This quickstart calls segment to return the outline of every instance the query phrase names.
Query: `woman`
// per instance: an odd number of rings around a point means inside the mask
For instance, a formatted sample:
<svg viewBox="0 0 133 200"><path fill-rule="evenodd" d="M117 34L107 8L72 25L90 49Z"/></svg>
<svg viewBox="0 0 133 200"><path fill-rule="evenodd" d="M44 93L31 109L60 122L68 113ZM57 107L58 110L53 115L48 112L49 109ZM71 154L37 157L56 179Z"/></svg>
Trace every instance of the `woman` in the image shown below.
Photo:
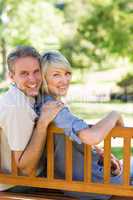
<svg viewBox="0 0 133 200"><path fill-rule="evenodd" d="M57 127L64 129L64 133L70 138L74 141L73 148L73 180L83 180L84 175L83 147L83 143L91 145L97 144L103 140L111 129L117 125L124 126L123 121L121 116L118 112L114 111L108 114L105 118L101 120L93 126L91 127L85 122L77 117L73 115L66 105L57 115L54 121ZM40 108L42 104L48 101L54 100L61 99L61 97L66 95L68 90L71 78L72 72L71 68L69 63L63 55L58 52L53 51L49 51L42 56L42 62L43 84L44 93L41 104L40 102L39 107ZM58 134L55 138L55 176L58 178L64 178L65 174L64 146L65 146L64 140L64 136L58 136ZM95 182L103 182L103 168L101 160L103 153L100 149L96 148L92 152L93 161L92 164L92 180ZM122 170L119 162L112 154L111 164L112 162L111 177L111 182L116 183L121 181L121 174ZM85 198L90 199L108 199L110 196L100 195L96 195L76 193L68 193L73 196L79 195L81 200Z"/></svg>

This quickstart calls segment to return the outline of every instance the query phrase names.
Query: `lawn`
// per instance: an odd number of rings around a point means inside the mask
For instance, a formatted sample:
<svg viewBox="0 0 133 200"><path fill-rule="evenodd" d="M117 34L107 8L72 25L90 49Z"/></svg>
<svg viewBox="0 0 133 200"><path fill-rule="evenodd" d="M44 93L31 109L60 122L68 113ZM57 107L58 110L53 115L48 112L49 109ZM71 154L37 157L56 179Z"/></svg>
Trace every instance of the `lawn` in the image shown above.
<svg viewBox="0 0 133 200"><path fill-rule="evenodd" d="M89 123L93 124L103 117L108 113L113 110L115 110L121 113L124 119L126 127L127 126L133 126L133 103L131 102L127 103L117 102L111 102L97 103L93 102L89 103L79 102L69 102L69 105L73 113L74 113L79 117L85 120Z"/></svg>
<svg viewBox="0 0 133 200"><path fill-rule="evenodd" d="M112 152L118 159L122 159L123 157L123 149L120 147L114 147L112 148ZM133 147L131 150L131 154L133 155Z"/></svg>

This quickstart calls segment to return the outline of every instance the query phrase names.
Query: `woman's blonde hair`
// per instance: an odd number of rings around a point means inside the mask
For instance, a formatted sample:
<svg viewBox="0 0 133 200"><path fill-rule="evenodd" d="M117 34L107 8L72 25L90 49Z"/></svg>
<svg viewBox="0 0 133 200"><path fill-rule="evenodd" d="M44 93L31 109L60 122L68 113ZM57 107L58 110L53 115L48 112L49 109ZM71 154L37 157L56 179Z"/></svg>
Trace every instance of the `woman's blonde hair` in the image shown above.
<svg viewBox="0 0 133 200"><path fill-rule="evenodd" d="M51 50L53 51L48 51L43 54L41 60L42 69L43 83L42 88L42 92L44 92L48 93L48 88L46 80L46 74L49 67L54 67L55 64L57 66L58 64L58 68L66 70L71 73L72 73L71 65L70 64L68 60L58 51L55 51Z"/></svg>

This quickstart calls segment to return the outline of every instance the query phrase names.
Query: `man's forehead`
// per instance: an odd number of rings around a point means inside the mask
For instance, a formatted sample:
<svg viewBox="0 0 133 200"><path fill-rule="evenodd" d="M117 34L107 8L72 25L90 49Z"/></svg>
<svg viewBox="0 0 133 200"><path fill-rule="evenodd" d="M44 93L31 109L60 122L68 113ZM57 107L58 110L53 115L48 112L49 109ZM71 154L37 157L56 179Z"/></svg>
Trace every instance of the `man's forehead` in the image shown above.
<svg viewBox="0 0 133 200"><path fill-rule="evenodd" d="M40 64L37 58L31 57L24 57L20 58L16 59L16 60L13 65L14 65L15 70L17 68L19 68L20 70L23 69L28 70L32 69L36 69L40 68Z"/></svg>

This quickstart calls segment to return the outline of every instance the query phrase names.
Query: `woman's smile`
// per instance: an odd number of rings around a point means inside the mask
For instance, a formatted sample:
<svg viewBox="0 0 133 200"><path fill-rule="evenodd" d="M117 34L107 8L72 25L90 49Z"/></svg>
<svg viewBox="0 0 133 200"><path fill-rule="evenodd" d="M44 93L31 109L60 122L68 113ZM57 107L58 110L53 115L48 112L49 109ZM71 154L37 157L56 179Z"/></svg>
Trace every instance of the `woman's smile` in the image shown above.
<svg viewBox="0 0 133 200"><path fill-rule="evenodd" d="M48 90L49 94L50 94L57 97L65 96L67 93L69 86L71 78L71 73L69 72L65 69L61 69L57 67L53 67L51 66L48 70L46 76L46 80L48 88Z"/></svg>

